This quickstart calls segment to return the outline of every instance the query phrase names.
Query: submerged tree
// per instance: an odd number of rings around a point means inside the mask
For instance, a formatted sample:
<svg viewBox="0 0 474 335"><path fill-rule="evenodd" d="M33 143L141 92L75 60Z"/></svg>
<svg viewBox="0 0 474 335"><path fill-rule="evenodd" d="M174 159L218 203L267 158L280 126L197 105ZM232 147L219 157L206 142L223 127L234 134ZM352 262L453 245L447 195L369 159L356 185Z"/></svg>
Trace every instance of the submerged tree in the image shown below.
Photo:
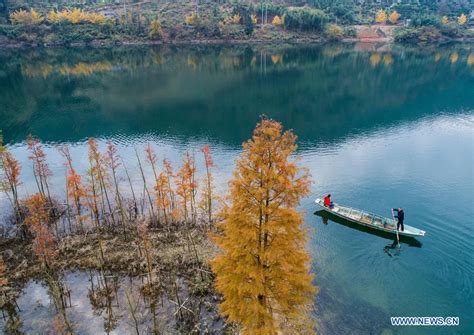
<svg viewBox="0 0 474 335"><path fill-rule="evenodd" d="M149 212L151 217L151 221L154 223L155 222L157 218L155 214L152 197L148 189L147 182L145 176L145 175L137 149L135 147L135 152L139 167L143 183L143 194L147 196L150 207Z"/></svg>
<svg viewBox="0 0 474 335"><path fill-rule="evenodd" d="M212 183L213 179L211 170L214 165L210 151L209 147L207 144L201 148L202 153L203 152L206 171L205 181L203 191L203 207L208 219L208 223L212 225L212 214L213 192L213 187Z"/></svg>
<svg viewBox="0 0 474 335"><path fill-rule="evenodd" d="M306 319L316 289L311 283L313 277L309 272L310 257L305 250L306 235L301 227L303 220L302 215L294 209L299 203L301 197L308 194L310 181L307 171L299 167L291 158L297 147L295 143L297 137L290 131L282 132L282 125L272 120L264 119L256 127L252 139L243 144L243 153L237 161L237 166L230 184L230 194L231 204L223 209L222 214L223 220L218 226L223 233L214 239L222 251L212 262L212 267L216 275L216 289L223 294L224 300L220 307L221 311L229 320L241 324L243 334L311 333L312 329Z"/></svg>
<svg viewBox="0 0 474 335"><path fill-rule="evenodd" d="M163 162L163 173L166 178L167 182L167 188L169 195L170 204L169 209L169 213L171 213L171 218L173 219L177 217L177 211L175 197L176 197L172 187L172 179L175 177L171 163L166 159L164 159Z"/></svg>
<svg viewBox="0 0 474 335"><path fill-rule="evenodd" d="M181 203L185 221L186 223L190 217L193 223L195 222L196 206L196 196L197 184L195 178L196 169L194 156L191 156L187 151L183 159L183 164L176 174L175 178L176 182L177 194L181 199Z"/></svg>
<svg viewBox="0 0 474 335"><path fill-rule="evenodd" d="M83 225L82 208L85 196L86 196L86 190L81 182L81 176L77 174L73 166L72 159L69 149L66 145L59 148L60 153L63 155L66 160L65 164L67 168L66 185L66 199L72 199L75 210L75 215L79 224L81 231L83 231Z"/></svg>
<svg viewBox="0 0 474 335"><path fill-rule="evenodd" d="M112 220L114 227L116 224L114 213L108 192L109 186L107 170L106 165L106 161L103 156L99 151L97 141L93 138L88 139L89 153L89 159L91 166L90 172L92 177L98 184L98 188L100 192L105 198L105 203L102 204L102 209L104 209L106 204L108 208L108 213Z"/></svg>
<svg viewBox="0 0 474 335"><path fill-rule="evenodd" d="M107 165L110 170L115 189L115 200L119 210L120 214L121 222L125 239L127 236L126 227L127 221L123 205L123 201L119 186L117 173L119 172L116 170L121 166L120 159L116 146L109 141L107 145L106 158L105 160Z"/></svg>
<svg viewBox="0 0 474 335"><path fill-rule="evenodd" d="M53 175L46 161L46 155L41 144L40 140L30 135L27 139L28 150L29 149L31 153L29 158L33 163L33 170L35 179L39 193L44 197L42 198L47 198L51 205L52 201L50 194L49 185L49 178Z"/></svg>

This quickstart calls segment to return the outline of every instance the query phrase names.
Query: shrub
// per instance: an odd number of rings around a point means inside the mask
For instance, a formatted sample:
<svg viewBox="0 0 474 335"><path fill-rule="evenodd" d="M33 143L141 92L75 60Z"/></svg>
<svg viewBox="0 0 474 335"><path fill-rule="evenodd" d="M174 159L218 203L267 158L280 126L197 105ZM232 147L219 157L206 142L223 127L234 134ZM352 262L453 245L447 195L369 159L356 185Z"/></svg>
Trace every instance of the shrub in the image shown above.
<svg viewBox="0 0 474 335"><path fill-rule="evenodd" d="M441 34L447 37L452 38L459 38L463 36L463 32L455 23L451 23L449 24L443 25L440 29Z"/></svg>
<svg viewBox="0 0 474 335"><path fill-rule="evenodd" d="M351 26L348 26L343 28L343 33L345 37L348 37L353 38L357 37L357 32L355 28Z"/></svg>
<svg viewBox="0 0 474 335"><path fill-rule="evenodd" d="M24 27L20 25L0 25L0 35L3 35L10 39L16 39L23 33L24 29Z"/></svg>
<svg viewBox="0 0 474 335"><path fill-rule="evenodd" d="M61 37L54 33L52 33L47 35L43 38L43 43L46 45L57 45L62 43Z"/></svg>
<svg viewBox="0 0 474 335"><path fill-rule="evenodd" d="M302 7L298 8L293 8L288 10L284 17L284 21L286 28L293 29L309 31L322 31L326 22L328 21L329 17L324 11L318 9L314 9L307 7Z"/></svg>
<svg viewBox="0 0 474 335"><path fill-rule="evenodd" d="M440 21L438 16L431 14L424 14L417 16L412 19L412 22L415 27L428 26L440 27Z"/></svg>
<svg viewBox="0 0 474 335"><path fill-rule="evenodd" d="M218 18L212 16L210 17L205 17L203 18L199 17L199 18L194 25L194 31L198 33L199 35L211 38L214 37L220 37L221 35L221 27L220 27Z"/></svg>
<svg viewBox="0 0 474 335"><path fill-rule="evenodd" d="M348 3L342 4L343 3L339 4L336 4L332 9L331 7L331 11L341 24L352 24L356 22L357 20L355 16L355 11L356 13L355 7Z"/></svg>
<svg viewBox="0 0 474 335"><path fill-rule="evenodd" d="M395 31L394 37L395 41L405 43L431 42L439 41L442 37L440 31L435 27L416 27L414 28L400 28Z"/></svg>
<svg viewBox="0 0 474 335"><path fill-rule="evenodd" d="M10 15L10 20L14 25L18 24L23 25L38 25L42 23L44 19L35 9L28 10L30 11L20 10L16 11L11 14Z"/></svg>
<svg viewBox="0 0 474 335"><path fill-rule="evenodd" d="M336 24L330 24L326 26L325 31L325 35L328 39L332 41L336 41L340 40L344 37L344 33L343 29L338 25Z"/></svg>
<svg viewBox="0 0 474 335"><path fill-rule="evenodd" d="M244 25L246 34L249 35L253 34L254 26L257 22L257 16L251 12L255 11L254 10L252 6L245 4L236 4L233 9L233 13L239 16L241 24Z"/></svg>

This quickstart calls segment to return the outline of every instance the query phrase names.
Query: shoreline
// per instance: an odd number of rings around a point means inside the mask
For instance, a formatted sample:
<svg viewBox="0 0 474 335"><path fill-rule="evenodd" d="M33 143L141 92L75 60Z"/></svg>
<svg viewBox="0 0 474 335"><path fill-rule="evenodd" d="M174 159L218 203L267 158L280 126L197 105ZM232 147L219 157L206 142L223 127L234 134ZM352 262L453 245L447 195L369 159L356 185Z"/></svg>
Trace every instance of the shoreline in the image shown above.
<svg viewBox="0 0 474 335"><path fill-rule="evenodd" d="M474 44L474 38L467 38L443 40L424 43L403 43L394 41L393 39L383 38L376 39L372 38L347 38L337 41L332 41L322 38L316 38L312 39L306 38L301 39L283 40L249 39L247 40L233 39L206 39L162 41L122 41L118 42L108 41L94 41L89 43L81 42L66 44L32 44L20 42L14 43L2 43L0 40L0 50L25 49L43 49L66 48L80 48L84 47L103 48L129 46L173 46L192 45L201 46L224 45L272 45L280 43L291 45L309 45L320 44L320 45L337 43L346 44L356 43L367 44L381 44L415 46L438 45L443 45L453 43L461 43Z"/></svg>

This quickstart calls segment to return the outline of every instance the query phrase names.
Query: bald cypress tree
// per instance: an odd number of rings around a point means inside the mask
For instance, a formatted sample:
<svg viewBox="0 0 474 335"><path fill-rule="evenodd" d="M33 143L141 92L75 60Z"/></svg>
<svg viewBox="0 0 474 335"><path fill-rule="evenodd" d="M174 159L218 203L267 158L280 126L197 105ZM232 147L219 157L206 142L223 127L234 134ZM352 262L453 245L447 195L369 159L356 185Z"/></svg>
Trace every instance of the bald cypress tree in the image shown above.
<svg viewBox="0 0 474 335"><path fill-rule="evenodd" d="M282 124L263 118L254 131L252 139L243 144L243 153L236 163L236 169L231 180L229 198L231 202L222 212L223 221L218 225L220 233L214 238L221 252L212 262L212 267L216 275L216 288L223 295L224 301L220 304L221 313L231 321L241 324L243 334L312 333L312 328L306 319L316 290L311 283L313 277L309 272L310 257L305 249L306 236L301 227L303 220L302 215L295 209L302 197L308 194L310 181L307 171L299 167L292 157L297 147L295 143L297 137L290 131L282 132Z"/></svg>

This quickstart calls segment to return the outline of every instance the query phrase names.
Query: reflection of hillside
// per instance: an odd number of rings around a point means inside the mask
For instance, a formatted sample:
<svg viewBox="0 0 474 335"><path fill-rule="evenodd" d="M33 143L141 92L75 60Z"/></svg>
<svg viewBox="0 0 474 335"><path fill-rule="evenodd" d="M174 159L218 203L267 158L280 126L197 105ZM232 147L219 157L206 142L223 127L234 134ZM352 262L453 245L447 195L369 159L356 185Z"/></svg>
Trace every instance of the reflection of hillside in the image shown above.
<svg viewBox="0 0 474 335"><path fill-rule="evenodd" d="M236 144L247 137L259 115L265 114L280 120L297 131L301 138L308 140L333 140L356 131L367 130L378 125L416 119L434 113L474 109L472 51L468 48L429 50L385 50L377 52L356 52L346 45L306 48L257 49L246 46L227 48L221 46L203 47L175 47L156 49L141 48L133 49L52 50L24 52L19 55L11 51L0 53L0 72L6 75L0 82L0 127L5 129L7 140L19 141L31 131L46 140L73 140L106 133L166 132L181 136L205 134ZM457 61L453 64L453 52L457 52Z"/></svg>

